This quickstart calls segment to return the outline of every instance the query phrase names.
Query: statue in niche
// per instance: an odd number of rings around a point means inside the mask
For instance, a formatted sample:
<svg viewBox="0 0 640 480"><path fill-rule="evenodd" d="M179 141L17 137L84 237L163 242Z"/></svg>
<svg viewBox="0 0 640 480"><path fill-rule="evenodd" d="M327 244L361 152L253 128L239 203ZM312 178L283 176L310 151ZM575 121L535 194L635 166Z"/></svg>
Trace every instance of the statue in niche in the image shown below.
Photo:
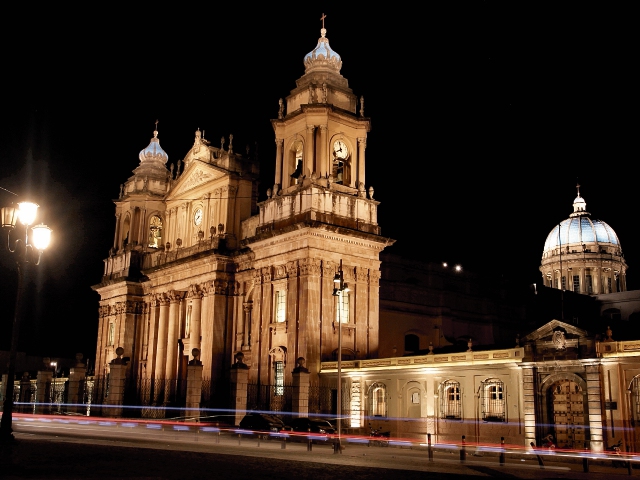
<svg viewBox="0 0 640 480"><path fill-rule="evenodd" d="M249 368L244 362L244 354L241 352L237 352L234 356L234 363L231 368L234 369L249 369Z"/></svg>

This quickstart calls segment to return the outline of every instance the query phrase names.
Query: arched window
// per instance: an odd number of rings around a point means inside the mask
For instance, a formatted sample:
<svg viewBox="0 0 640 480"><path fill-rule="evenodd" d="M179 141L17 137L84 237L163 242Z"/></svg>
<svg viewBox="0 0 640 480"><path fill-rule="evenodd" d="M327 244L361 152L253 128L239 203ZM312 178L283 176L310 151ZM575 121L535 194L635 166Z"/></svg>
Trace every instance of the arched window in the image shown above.
<svg viewBox="0 0 640 480"><path fill-rule="evenodd" d="M461 419L461 409L462 411L461 397L460 382L449 380L444 382L440 386L440 417L444 419Z"/></svg>
<svg viewBox="0 0 640 480"><path fill-rule="evenodd" d="M157 248L162 245L162 219L156 215L152 215L149 222L148 241L148 246L153 248Z"/></svg>
<svg viewBox="0 0 640 480"><path fill-rule="evenodd" d="M489 379L482 382L480 391L482 415L483 421L504 422L505 420L505 406L504 383L498 379Z"/></svg>
<svg viewBox="0 0 640 480"><path fill-rule="evenodd" d="M387 417L386 385L382 383L376 382L369 387L369 394L370 416Z"/></svg>
<svg viewBox="0 0 640 480"><path fill-rule="evenodd" d="M131 222L130 215L129 217L128 213L123 223L122 236L122 246L123 248L127 246L129 242L129 237Z"/></svg>

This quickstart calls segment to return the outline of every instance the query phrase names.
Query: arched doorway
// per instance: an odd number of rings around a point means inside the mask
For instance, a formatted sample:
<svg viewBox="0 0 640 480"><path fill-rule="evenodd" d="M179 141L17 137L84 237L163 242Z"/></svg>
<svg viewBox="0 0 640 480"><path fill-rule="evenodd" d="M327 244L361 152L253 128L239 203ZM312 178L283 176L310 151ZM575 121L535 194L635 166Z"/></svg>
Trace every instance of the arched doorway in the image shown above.
<svg viewBox="0 0 640 480"><path fill-rule="evenodd" d="M550 432L554 437L557 448L583 448L587 447L585 393L581 385L572 379L562 378L551 384L547 392L547 396Z"/></svg>

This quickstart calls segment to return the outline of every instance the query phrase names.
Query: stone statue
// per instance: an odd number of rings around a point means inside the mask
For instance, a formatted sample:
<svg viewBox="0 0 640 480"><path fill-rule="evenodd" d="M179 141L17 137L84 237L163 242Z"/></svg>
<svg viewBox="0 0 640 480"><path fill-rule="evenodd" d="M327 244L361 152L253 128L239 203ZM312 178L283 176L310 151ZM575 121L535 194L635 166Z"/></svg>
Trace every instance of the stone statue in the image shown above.
<svg viewBox="0 0 640 480"><path fill-rule="evenodd" d="M304 357L299 357L296 361L296 366L293 371L293 373L309 373L309 370L305 367L306 361Z"/></svg>
<svg viewBox="0 0 640 480"><path fill-rule="evenodd" d="M364 117L364 98L362 95L360 98L360 116L363 117Z"/></svg>
<svg viewBox="0 0 640 480"><path fill-rule="evenodd" d="M192 353L193 358L190 362L189 360L189 365L202 365L202 363L200 360L200 350L197 348L193 348L191 353Z"/></svg>
<svg viewBox="0 0 640 480"><path fill-rule="evenodd" d="M282 98L279 99L279 104L278 119L283 119L284 115L284 103Z"/></svg>
<svg viewBox="0 0 640 480"><path fill-rule="evenodd" d="M244 363L244 354L241 352L237 352L234 356L234 363L231 368L234 369L249 369L249 367L245 364Z"/></svg>
<svg viewBox="0 0 640 480"><path fill-rule="evenodd" d="M369 197L372 201L374 199L373 194L374 196L374 189L371 185L368 190Z"/></svg>

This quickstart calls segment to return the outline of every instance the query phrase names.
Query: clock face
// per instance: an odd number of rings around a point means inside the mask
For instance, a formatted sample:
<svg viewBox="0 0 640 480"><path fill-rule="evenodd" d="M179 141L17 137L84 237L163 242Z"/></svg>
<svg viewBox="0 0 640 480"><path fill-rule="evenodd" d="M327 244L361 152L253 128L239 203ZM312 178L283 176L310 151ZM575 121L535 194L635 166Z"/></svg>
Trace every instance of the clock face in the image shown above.
<svg viewBox="0 0 640 480"><path fill-rule="evenodd" d="M336 140L334 143L333 148L333 152L335 157L341 159L345 159L349 156L348 148L346 144L343 140Z"/></svg>
<svg viewBox="0 0 640 480"><path fill-rule="evenodd" d="M194 215L194 223L197 227L198 226L200 225L202 221L203 215L202 209L199 208L195 210Z"/></svg>

